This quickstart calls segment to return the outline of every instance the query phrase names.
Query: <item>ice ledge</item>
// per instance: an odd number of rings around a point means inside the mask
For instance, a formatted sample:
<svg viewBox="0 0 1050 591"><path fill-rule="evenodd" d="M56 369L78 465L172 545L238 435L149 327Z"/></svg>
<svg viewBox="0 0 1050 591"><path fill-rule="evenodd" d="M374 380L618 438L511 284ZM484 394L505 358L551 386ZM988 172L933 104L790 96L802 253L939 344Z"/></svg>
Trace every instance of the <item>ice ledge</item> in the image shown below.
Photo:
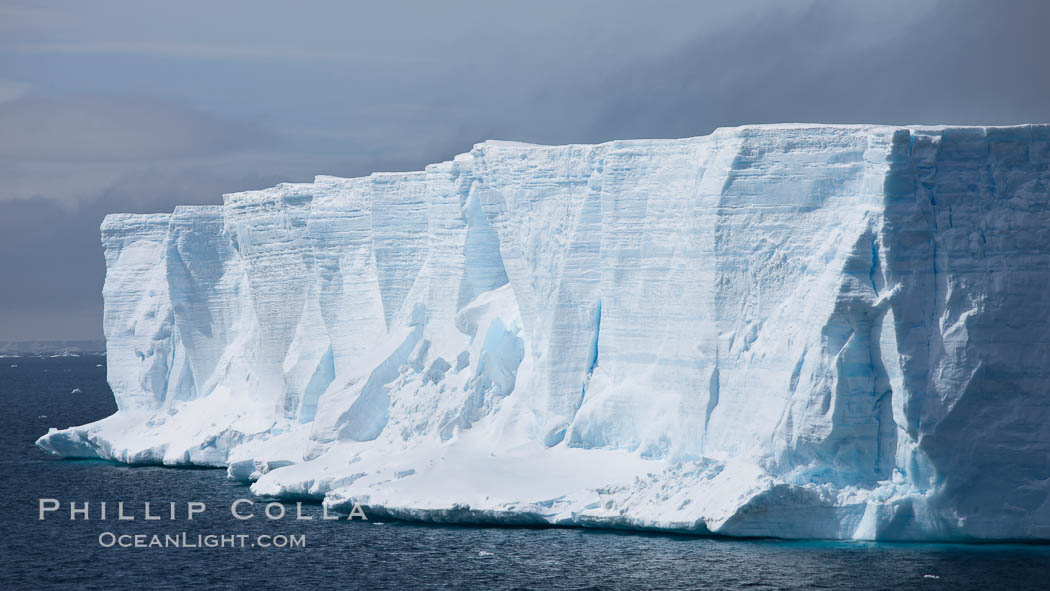
<svg viewBox="0 0 1050 591"><path fill-rule="evenodd" d="M342 469L324 458L305 463L288 459L219 461L205 449L174 451L163 445L134 453L114 447L104 434L140 422L144 417L114 415L95 424L63 430L52 429L36 443L42 449L69 458L96 458L136 465L227 467L230 479L252 483L253 494L270 498L320 501L334 513L349 512L353 505L361 505L371 520L392 519L449 524L585 527L688 534L797 539L846 539L870 541L989 541L960 534L959 524L945 523L928 509L931 497L888 482L873 490L823 485L795 485L776 480L753 464L710 460L677 462L646 460L633 454L574 449L519 449L507 456L475 453L477 442L363 454ZM303 439L292 433L263 444L276 449ZM906 513L919 519L894 520L893 516ZM456 456L456 461L443 461L443 456ZM1029 534L1002 539L1027 539ZM241 433L227 440L245 439Z"/></svg>

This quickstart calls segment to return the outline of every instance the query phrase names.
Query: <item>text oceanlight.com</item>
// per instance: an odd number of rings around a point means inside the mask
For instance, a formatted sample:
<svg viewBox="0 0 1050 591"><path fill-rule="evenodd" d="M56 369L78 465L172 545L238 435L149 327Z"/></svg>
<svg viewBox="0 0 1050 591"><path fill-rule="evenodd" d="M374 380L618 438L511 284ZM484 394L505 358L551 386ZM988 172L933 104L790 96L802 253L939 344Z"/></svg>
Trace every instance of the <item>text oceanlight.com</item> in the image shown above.
<svg viewBox="0 0 1050 591"><path fill-rule="evenodd" d="M118 534L111 532L104 532L99 535L99 545L106 548L116 547L129 548L246 548L250 547L273 548L299 548L306 547L306 534L280 534L270 535L266 534L254 536L246 534L191 534L184 532L177 534Z"/></svg>

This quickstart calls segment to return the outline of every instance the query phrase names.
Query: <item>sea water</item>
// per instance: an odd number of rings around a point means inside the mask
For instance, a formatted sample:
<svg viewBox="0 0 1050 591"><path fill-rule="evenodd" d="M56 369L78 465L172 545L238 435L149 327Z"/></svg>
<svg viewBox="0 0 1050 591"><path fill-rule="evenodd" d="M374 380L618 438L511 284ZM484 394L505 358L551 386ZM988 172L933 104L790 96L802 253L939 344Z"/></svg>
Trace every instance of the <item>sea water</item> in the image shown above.
<svg viewBox="0 0 1050 591"><path fill-rule="evenodd" d="M349 589L624 589L649 588L780 589L838 588L891 589L1046 589L1050 560L1050 545L901 544L744 540L580 529L442 526L345 518L326 519L320 504L290 500L270 506L271 499L254 498L246 486L226 480L225 470L132 467L101 461L56 459L35 448L34 441L50 427L82 424L111 414L116 408L105 380L105 356L0 357L0 398L4 409L0 434L0 490L5 506L0 516L0 589L184 589L188 588L303 589L318 587ZM197 502L205 507L188 518ZM101 519L101 503L106 502L106 520Z"/></svg>

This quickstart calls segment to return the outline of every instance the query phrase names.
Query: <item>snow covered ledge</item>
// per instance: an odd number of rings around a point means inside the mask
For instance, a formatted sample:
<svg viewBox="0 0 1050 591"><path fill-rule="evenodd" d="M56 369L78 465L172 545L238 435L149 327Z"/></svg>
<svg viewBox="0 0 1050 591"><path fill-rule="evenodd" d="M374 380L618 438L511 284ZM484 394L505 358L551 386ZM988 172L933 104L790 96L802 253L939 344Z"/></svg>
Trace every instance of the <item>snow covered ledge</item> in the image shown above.
<svg viewBox="0 0 1050 591"><path fill-rule="evenodd" d="M115 415L85 426L49 431L37 445L58 455L154 464L228 466L229 477L252 482L256 494L319 499L337 509L359 501L376 515L449 522L544 523L797 538L966 540L1050 538L1050 132L1046 125L990 128L776 125L721 129L705 137L552 147L492 141L422 172L334 178L226 196L222 207L180 207L170 215L113 215L103 221L108 378L120 409Z"/></svg>

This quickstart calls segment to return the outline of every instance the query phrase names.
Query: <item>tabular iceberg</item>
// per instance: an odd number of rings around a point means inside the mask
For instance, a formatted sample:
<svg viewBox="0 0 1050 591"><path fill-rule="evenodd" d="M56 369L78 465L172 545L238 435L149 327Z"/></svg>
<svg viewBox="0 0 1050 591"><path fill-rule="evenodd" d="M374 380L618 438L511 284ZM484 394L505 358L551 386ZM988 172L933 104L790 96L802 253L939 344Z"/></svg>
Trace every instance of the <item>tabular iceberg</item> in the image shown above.
<svg viewBox="0 0 1050 591"><path fill-rule="evenodd" d="M336 178L227 195L222 206L176 208L172 214L107 216L101 227L108 272L104 288L109 380L120 411L93 424L48 432L37 445L58 455L108 458L122 462L228 466L229 477L249 481L257 494L320 499L337 509L359 501L373 514L421 520L592 525L734 535L854 539L1050 539L1050 125L985 128L810 125L728 127L698 138L549 146L490 141L425 171Z"/></svg>

